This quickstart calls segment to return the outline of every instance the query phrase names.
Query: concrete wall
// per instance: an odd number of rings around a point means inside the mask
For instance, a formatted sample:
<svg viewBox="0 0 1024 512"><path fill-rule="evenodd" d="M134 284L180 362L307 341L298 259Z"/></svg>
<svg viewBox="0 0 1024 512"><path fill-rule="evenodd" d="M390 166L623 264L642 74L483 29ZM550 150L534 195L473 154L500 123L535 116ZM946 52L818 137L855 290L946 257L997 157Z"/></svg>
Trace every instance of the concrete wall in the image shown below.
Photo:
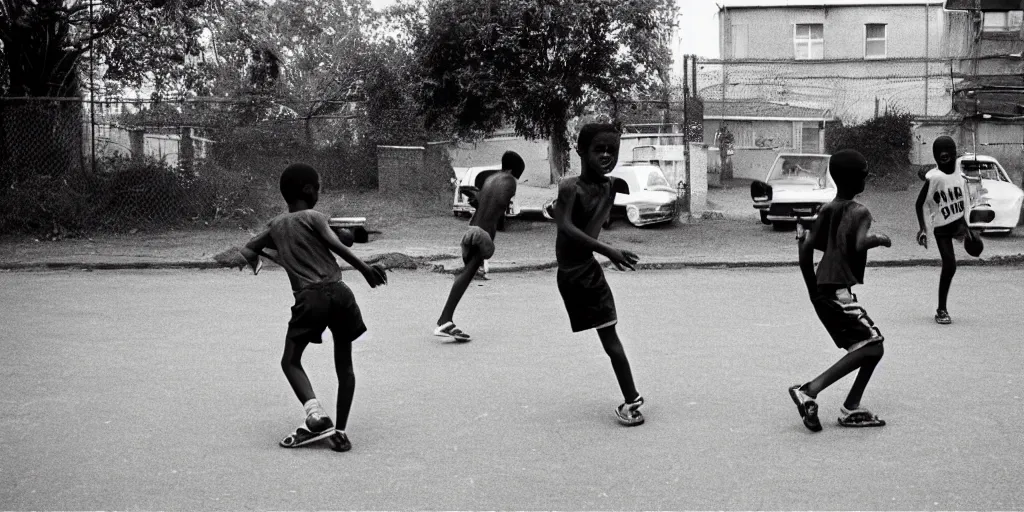
<svg viewBox="0 0 1024 512"><path fill-rule="evenodd" d="M941 4L928 6L920 5L899 6L892 5L813 7L808 8L770 7L727 9L721 19L721 35L724 50L722 58L742 58L765 59L794 58L794 24L823 24L823 47L824 59L863 59L865 55L865 24L887 24L887 58L925 57L925 35L928 30L928 55L935 57L941 56L945 16ZM746 32L745 56L737 55L734 45L737 38L741 39Z"/></svg>
<svg viewBox="0 0 1024 512"><path fill-rule="evenodd" d="M524 173L521 179L533 185L543 185L550 182L550 171L548 151L549 144L547 140L530 140L520 137L496 137L477 142L450 146L448 150L452 167L469 167L500 164L502 154L506 151L515 151L523 158L525 165ZM570 157L570 167L578 167L578 158Z"/></svg>
<svg viewBox="0 0 1024 512"><path fill-rule="evenodd" d="M734 136L734 146L752 148L756 147L779 148L791 148L793 136L793 121L739 121L727 120L726 124ZM704 138L709 144L713 144L715 134L721 124L719 120L706 120L704 124Z"/></svg>

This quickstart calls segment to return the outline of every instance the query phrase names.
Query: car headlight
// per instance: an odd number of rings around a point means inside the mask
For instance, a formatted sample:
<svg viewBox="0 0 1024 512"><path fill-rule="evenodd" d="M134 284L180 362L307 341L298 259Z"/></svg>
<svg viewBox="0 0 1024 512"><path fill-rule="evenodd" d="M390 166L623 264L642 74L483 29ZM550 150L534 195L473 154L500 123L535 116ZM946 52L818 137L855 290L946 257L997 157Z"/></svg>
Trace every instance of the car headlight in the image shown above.
<svg viewBox="0 0 1024 512"><path fill-rule="evenodd" d="M640 211L638 207L634 205L628 205L627 208L627 218L631 223L635 223L640 221Z"/></svg>

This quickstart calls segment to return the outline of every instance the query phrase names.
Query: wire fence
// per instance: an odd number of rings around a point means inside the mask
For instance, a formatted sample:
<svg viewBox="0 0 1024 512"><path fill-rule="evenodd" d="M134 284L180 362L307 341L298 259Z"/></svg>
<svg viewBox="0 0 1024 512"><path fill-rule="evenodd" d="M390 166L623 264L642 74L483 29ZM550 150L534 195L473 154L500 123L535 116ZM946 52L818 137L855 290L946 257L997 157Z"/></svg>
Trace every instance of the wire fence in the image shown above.
<svg viewBox="0 0 1024 512"><path fill-rule="evenodd" d="M272 102L222 101L161 102L109 101L92 103L78 99L54 98L0 98L0 234L42 232L60 236L66 232L113 231L191 225L207 226L225 220L258 220L277 199L276 180L281 169L290 163L304 160L320 169L324 188L369 188L376 185L375 153L355 142L353 116L333 114L300 119L293 109Z"/></svg>

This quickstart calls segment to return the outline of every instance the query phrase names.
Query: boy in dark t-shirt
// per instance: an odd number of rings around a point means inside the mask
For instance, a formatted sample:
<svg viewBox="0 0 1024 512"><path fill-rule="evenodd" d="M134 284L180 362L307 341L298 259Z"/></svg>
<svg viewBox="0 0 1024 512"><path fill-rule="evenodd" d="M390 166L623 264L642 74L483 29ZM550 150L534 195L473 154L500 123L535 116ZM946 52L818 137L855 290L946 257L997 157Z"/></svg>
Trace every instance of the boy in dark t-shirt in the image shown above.
<svg viewBox="0 0 1024 512"><path fill-rule="evenodd" d="M861 154L852 150L842 150L831 156L829 171L838 188L837 197L821 209L816 220L809 230L798 235L800 268L816 314L838 347L847 351L845 356L812 381L790 387L789 394L796 405L806 427L815 432L821 430L816 399L819 393L854 370L859 371L841 410L839 425L851 427L866 427L883 426L885 422L860 405L861 398L875 367L883 356L883 337L852 292L852 286L863 283L868 250L879 246L890 247L892 243L887 236L868 233L872 220L869 210L853 198L863 190L867 173L867 162ZM813 260L814 250L824 251L815 275Z"/></svg>
<svg viewBox="0 0 1024 512"><path fill-rule="evenodd" d="M619 422L627 426L641 425L645 419L638 409L645 402L635 387L629 363L615 329L617 317L613 296L601 266L594 257L594 251L604 255L619 269L628 268L632 270L639 259L635 254L614 248L597 240L602 226L609 216L615 195L615 187L607 174L613 170L617 162L620 140L619 131L611 124L588 124L582 128L578 138L578 153L581 158L581 175L562 178L558 187L558 196L554 206L554 216L557 226L556 244L557 284L568 314L573 332L595 329L610 360L625 402L614 410Z"/></svg>
<svg viewBox="0 0 1024 512"><path fill-rule="evenodd" d="M327 437L334 451L348 451L351 444L345 431L354 393L355 380L352 363L352 342L367 332L360 310L350 289L341 281L341 270L334 256L338 255L361 273L371 287L387 284L386 275L381 267L368 265L347 249L334 231L328 226L328 216L312 209L318 201L320 185L316 170L305 164L292 164L281 174L280 187L289 211L272 219L267 229L249 241L239 253L246 263L257 273L265 248L277 251L273 259L286 270L295 299L287 332L281 365L286 377L305 411L306 419L295 431L280 442L281 447L296 448ZM324 330L330 328L334 342L334 356L339 385L337 400L337 428L323 409L301 364L302 354L309 343L319 344Z"/></svg>

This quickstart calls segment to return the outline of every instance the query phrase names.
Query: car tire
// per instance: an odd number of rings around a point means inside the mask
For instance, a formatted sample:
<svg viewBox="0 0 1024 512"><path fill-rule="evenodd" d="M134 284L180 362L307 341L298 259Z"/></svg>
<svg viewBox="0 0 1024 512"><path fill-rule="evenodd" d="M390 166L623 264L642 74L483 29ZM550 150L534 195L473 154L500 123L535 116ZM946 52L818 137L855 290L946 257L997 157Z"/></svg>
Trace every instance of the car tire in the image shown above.
<svg viewBox="0 0 1024 512"><path fill-rule="evenodd" d="M768 220L768 213L764 210L760 211L760 220L762 224L767 225L771 225L772 221Z"/></svg>

